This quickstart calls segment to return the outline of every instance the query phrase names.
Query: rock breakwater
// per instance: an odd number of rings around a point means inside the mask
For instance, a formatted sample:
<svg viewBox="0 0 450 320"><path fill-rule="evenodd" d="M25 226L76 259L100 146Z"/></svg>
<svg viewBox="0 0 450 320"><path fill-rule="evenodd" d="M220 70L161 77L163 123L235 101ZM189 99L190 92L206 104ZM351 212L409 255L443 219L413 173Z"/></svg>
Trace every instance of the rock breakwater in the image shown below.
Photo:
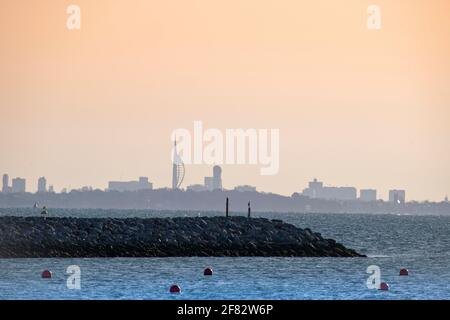
<svg viewBox="0 0 450 320"><path fill-rule="evenodd" d="M62 218L20 217L0 217L0 258L37 257L161 257L184 256L281 256L304 257L358 257L363 256L331 239L326 239L308 229L302 229L282 221L257 218L236 217L154 218L145 219L135 218L116 219L112 218Z"/></svg>

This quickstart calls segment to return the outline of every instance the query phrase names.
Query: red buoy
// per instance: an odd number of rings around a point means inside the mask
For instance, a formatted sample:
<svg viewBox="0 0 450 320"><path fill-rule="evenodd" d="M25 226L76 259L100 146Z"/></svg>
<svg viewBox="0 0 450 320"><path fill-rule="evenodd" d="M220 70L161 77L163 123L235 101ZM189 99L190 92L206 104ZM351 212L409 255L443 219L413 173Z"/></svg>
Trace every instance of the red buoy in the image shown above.
<svg viewBox="0 0 450 320"><path fill-rule="evenodd" d="M181 292L181 288L177 285L172 285L169 290L170 293L179 293Z"/></svg>
<svg viewBox="0 0 450 320"><path fill-rule="evenodd" d="M44 270L41 275L42 278L45 279L49 279L53 276L52 275L51 271L47 270Z"/></svg>
<svg viewBox="0 0 450 320"><path fill-rule="evenodd" d="M409 274L409 270L404 268L405 269L401 269L399 273L400 276L408 276Z"/></svg>
<svg viewBox="0 0 450 320"><path fill-rule="evenodd" d="M380 283L380 285L379 290L386 291L388 291L390 287L388 283L384 282Z"/></svg>
<svg viewBox="0 0 450 320"><path fill-rule="evenodd" d="M204 270L204 275L207 276L212 276L213 274L213 269L210 267L206 267Z"/></svg>

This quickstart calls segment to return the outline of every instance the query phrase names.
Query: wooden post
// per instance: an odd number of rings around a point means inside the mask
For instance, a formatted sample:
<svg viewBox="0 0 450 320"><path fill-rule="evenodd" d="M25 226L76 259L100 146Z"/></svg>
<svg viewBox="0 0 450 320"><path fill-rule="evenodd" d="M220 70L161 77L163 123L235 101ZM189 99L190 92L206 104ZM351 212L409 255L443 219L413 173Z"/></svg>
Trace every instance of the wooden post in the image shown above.
<svg viewBox="0 0 450 320"><path fill-rule="evenodd" d="M251 205L249 200L248 205L248 218L252 217L251 216Z"/></svg>
<svg viewBox="0 0 450 320"><path fill-rule="evenodd" d="M229 215L229 199L227 196L226 201L226 216L228 219Z"/></svg>

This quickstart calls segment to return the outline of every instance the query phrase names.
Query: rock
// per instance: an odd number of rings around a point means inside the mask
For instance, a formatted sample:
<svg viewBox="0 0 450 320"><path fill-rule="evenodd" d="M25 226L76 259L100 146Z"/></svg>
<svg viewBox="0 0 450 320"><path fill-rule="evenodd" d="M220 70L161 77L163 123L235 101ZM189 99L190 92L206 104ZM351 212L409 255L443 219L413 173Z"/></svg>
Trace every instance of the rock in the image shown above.
<svg viewBox="0 0 450 320"><path fill-rule="evenodd" d="M318 233L314 233L309 228L301 229L278 220L271 221L263 218L229 217L175 218L171 219L155 218L146 219L132 218L123 219L111 218L61 218L49 217L45 220L40 217L0 217L0 258L39 257L157 257L180 256L297 256L362 257L358 253L341 245L332 239L325 239Z"/></svg>

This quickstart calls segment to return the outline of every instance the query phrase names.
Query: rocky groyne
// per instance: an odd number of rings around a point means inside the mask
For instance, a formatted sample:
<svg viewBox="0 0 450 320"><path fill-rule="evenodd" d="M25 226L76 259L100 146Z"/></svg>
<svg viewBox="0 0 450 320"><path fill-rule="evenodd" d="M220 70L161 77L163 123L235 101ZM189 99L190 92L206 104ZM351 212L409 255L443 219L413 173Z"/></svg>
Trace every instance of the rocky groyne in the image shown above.
<svg viewBox="0 0 450 320"><path fill-rule="evenodd" d="M362 256L353 250L347 248L331 239L324 239L320 234L279 221L260 218L233 217L159 218L144 219L136 218L115 219L111 218L67 218L17 217L0 217L0 258L37 257L159 257L182 256L284 256L307 257L357 257Z"/></svg>

